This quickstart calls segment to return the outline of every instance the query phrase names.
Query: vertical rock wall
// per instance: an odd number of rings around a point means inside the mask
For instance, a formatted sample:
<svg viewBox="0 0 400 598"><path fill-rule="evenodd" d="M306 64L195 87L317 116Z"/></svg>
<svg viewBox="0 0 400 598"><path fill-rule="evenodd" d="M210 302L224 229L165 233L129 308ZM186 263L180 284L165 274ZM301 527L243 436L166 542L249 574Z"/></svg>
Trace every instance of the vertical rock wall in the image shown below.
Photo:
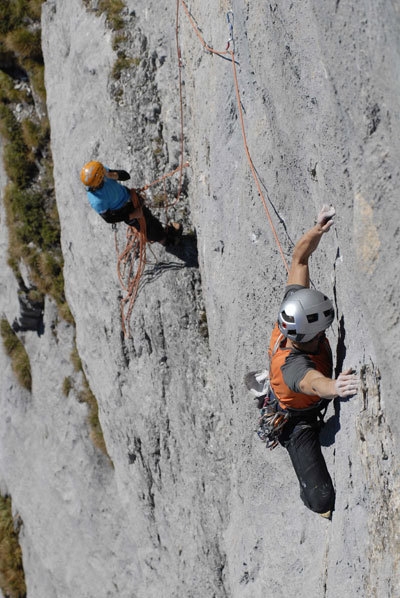
<svg viewBox="0 0 400 598"><path fill-rule="evenodd" d="M132 340L121 337L114 233L89 207L78 177L82 163L92 158L129 171L137 188L174 168L179 160L179 94L175 32L176 4L164 1L126 2L124 50L133 61L117 81L110 75L117 57L105 19L86 9L80 0L48 0L43 7L43 46L58 208L61 221L67 298L76 322L76 341L86 375L99 404L100 419L112 464L89 443L85 406L62 394L62 378L74 374L70 360L74 331L58 320L55 308L47 301L44 336L24 335L34 374L31 397L19 391L3 352L2 410L6 413L1 430L1 477L25 523L21 535L29 598L52 596L221 597L397 595L398 589L398 460L395 448L399 436L397 315L399 143L396 135L399 118L399 14L395 5L379 1L278 3L194 1L189 7L208 44L224 51L229 32L225 13L232 9L238 81L249 147L286 260L295 241L312 223L321 203L332 203L337 209L336 226L323 240L311 263L313 283L334 299L338 318L329 334L338 366L356 366L364 383L359 397L331 404L323 436L324 452L337 489L337 503L332 523L323 520L303 507L289 459L282 449L267 452L254 433L257 413L241 382L246 370L265 366L266 347L285 283L285 269L245 157L231 61L205 52L181 8L179 36L182 59L185 148L189 161L182 199L168 214L184 223L184 234L197 233L199 268L153 245L145 278L132 315ZM121 247L124 242L124 226L116 234ZM173 195L177 184L172 180L168 188Z"/></svg>

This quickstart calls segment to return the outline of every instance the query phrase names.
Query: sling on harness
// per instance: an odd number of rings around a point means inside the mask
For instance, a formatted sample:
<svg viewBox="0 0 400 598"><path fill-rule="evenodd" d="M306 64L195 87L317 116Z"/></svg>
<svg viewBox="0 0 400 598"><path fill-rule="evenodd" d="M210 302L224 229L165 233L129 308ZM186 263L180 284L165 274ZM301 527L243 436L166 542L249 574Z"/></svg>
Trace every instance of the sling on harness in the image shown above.
<svg viewBox="0 0 400 598"><path fill-rule="evenodd" d="M297 409L282 409L277 399L271 389L265 397L263 405L260 411L260 417L258 423L257 436L266 444L266 448L273 449L278 445L280 436L286 423L290 420L298 418L307 418L307 414L312 415L317 417L319 428L324 425L324 419L329 402L327 399L322 399L315 405L309 408Z"/></svg>
<svg viewBox="0 0 400 598"><path fill-rule="evenodd" d="M258 423L258 428L256 431L260 439L265 443L267 448L273 449L277 446L279 437L285 424L289 418L289 412L280 408L279 403L270 386L268 369L261 372L249 372L244 379L245 385L257 401L257 406L260 411L260 417Z"/></svg>
<svg viewBox="0 0 400 598"><path fill-rule="evenodd" d="M269 383L269 374L266 369L258 374L254 372L247 374L245 378L245 384L250 391L257 400L260 411L260 416L258 422L257 434L261 441L271 450L277 446L279 442L279 438L287 421L299 418L307 418L307 415L317 416L319 427L322 428L329 401L326 399L321 399L312 406L300 409L288 408L282 408Z"/></svg>
<svg viewBox="0 0 400 598"><path fill-rule="evenodd" d="M143 206L144 202L144 199L141 194L134 189L130 189L130 198L121 208L114 210L107 209L109 210L100 214L103 219L108 223L112 224L120 222L124 222L131 226L138 223L138 219L130 219L130 214L132 211L132 206L135 208Z"/></svg>

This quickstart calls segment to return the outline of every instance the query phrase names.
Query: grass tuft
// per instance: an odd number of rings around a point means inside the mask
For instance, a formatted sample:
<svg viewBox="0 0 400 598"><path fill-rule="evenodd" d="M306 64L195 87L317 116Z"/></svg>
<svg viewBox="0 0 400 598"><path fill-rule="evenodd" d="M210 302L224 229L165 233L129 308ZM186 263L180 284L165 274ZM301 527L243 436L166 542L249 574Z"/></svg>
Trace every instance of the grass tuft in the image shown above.
<svg viewBox="0 0 400 598"><path fill-rule="evenodd" d="M7 355L10 357L13 371L18 381L22 387L31 392L32 386L31 368L29 358L24 346L7 321L4 317L0 323L0 332L3 341L3 345Z"/></svg>
<svg viewBox="0 0 400 598"><path fill-rule="evenodd" d="M22 560L22 553L18 538L19 533L14 521L12 514L12 506L10 496L0 496L0 587L4 595L8 598L26 598L26 590L25 579Z"/></svg>
<svg viewBox="0 0 400 598"><path fill-rule="evenodd" d="M90 430L90 436L94 445L109 457L107 450L101 425L99 418L98 404L95 396L91 390L88 382L84 373L82 364L76 344L70 356L75 372L82 372L83 378L83 388L78 394L78 400L87 404L89 408L88 422ZM64 380L65 388L68 388L66 380Z"/></svg>
<svg viewBox="0 0 400 598"><path fill-rule="evenodd" d="M5 38L4 43L5 47L16 55L20 59L31 59L39 62L43 60L41 48L41 33L39 29L33 31L22 27L8 32Z"/></svg>
<svg viewBox="0 0 400 598"><path fill-rule="evenodd" d="M121 0L100 0L98 6L98 10L102 13L106 13L106 19L108 24L114 31L122 29L124 25L124 22L121 13L125 6L124 2Z"/></svg>
<svg viewBox="0 0 400 598"><path fill-rule="evenodd" d="M86 378L84 378L84 384L83 389L79 394L79 401L84 402L88 405L89 409L88 421L90 429L90 436L94 445L106 455L108 456L107 448L105 442L104 437L99 418L99 410L97 401L87 382Z"/></svg>

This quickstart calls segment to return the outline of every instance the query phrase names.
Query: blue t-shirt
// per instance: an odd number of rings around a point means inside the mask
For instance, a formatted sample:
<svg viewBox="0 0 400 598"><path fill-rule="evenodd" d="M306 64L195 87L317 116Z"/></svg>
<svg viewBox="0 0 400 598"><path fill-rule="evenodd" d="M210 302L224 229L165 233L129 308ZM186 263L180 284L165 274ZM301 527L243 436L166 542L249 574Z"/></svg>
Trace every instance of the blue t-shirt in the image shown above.
<svg viewBox="0 0 400 598"><path fill-rule="evenodd" d="M130 192L128 188L120 184L116 181L107 177L104 177L104 182L101 188L96 190L88 190L87 194L90 204L95 211L100 214L105 212L108 210L119 210L130 198Z"/></svg>

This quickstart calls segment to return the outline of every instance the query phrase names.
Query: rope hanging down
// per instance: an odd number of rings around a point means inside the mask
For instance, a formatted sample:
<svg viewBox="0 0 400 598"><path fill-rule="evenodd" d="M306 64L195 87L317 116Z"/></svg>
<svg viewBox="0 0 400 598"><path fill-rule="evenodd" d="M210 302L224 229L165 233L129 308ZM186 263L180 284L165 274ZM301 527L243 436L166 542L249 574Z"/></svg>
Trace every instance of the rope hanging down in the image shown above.
<svg viewBox="0 0 400 598"><path fill-rule="evenodd" d="M127 239L125 249L119 254L117 237L115 233L115 244L118 255L117 264L117 273L124 295L120 302L121 326L125 337L130 336L130 319L135 301L138 293L142 276L147 262L146 257L147 239L144 226L140 222L140 231L128 226L126 237ZM143 193L151 187L162 182L179 172L179 176L175 200L169 204L166 200L164 206L165 211L176 204L179 200L181 195L183 178L183 170L190 164L184 161L184 131L183 108L182 77L182 61L179 40L179 2L177 2L176 11L176 47L178 62L179 103L180 119L180 153L179 166L175 169L141 188L136 191L144 203L144 197Z"/></svg>
<svg viewBox="0 0 400 598"><path fill-rule="evenodd" d="M181 194L183 177L183 169L188 166L188 162L184 162L184 128L182 82L182 57L179 39L179 12L182 7L192 28L205 50L209 53L224 57L229 56L232 66L235 92L245 154L272 232L286 270L290 271L271 216L248 146L238 81L235 56L235 46L233 29L234 25L234 13L230 10L227 14L227 20L229 32L226 49L222 51L216 50L207 44L188 8L185 0L177 0L176 7L176 46L178 65L179 102L180 120L180 163L177 168L141 188L137 191L144 202L143 192L179 172L178 187L176 198L173 202L164 206L166 210L178 202ZM121 319L124 335L130 335L130 318L139 289L141 278L146 265L146 249L147 241L144 218L140 220L140 232L132 227L127 227L127 240L125 248L118 256L118 277L125 295L121 300ZM117 238L115 237L116 247L118 252Z"/></svg>
<svg viewBox="0 0 400 598"><path fill-rule="evenodd" d="M125 293L120 302L121 325L124 336L130 336L130 318L135 300L137 296L140 282L146 263L146 245L147 241L146 228L146 222L144 217L138 218L140 232L130 225L126 229L126 245L124 250L120 254L118 246L117 233L115 230L115 243L118 256L117 265L117 272L119 281L123 291ZM139 198L143 199L141 193ZM139 206L134 205L135 208Z"/></svg>
<svg viewBox="0 0 400 598"><path fill-rule="evenodd" d="M234 16L232 11L227 12L227 18L229 30L229 38L227 42L227 46L225 51L219 51L215 50L206 43L199 29L190 13L184 0L177 0L177 4L182 6L195 33L206 51L210 53L222 56L226 55L230 56L232 66L236 97L243 142L247 160L260 197L271 229L286 270L290 271L280 242L269 211L265 197L262 191L261 184L254 165L248 146L240 95L234 51L234 38L233 34Z"/></svg>
<svg viewBox="0 0 400 598"><path fill-rule="evenodd" d="M123 292L123 296L120 302L121 325L124 336L129 337L131 333L130 328L130 320L135 301L137 297L143 272L147 263L146 254L147 245L146 224L145 217L138 218L140 231L128 225L126 233L126 244L124 250L120 253L118 245L117 233L115 230L115 244L117 255L117 274ZM141 206L145 201L145 191L151 187L164 181L189 165L187 161L175 169L141 188L136 190L136 194L132 194L132 198L138 197ZM180 196L180 190L176 199L171 205L174 205ZM139 205L133 199L134 206L136 209ZM170 206L166 205L165 210Z"/></svg>

